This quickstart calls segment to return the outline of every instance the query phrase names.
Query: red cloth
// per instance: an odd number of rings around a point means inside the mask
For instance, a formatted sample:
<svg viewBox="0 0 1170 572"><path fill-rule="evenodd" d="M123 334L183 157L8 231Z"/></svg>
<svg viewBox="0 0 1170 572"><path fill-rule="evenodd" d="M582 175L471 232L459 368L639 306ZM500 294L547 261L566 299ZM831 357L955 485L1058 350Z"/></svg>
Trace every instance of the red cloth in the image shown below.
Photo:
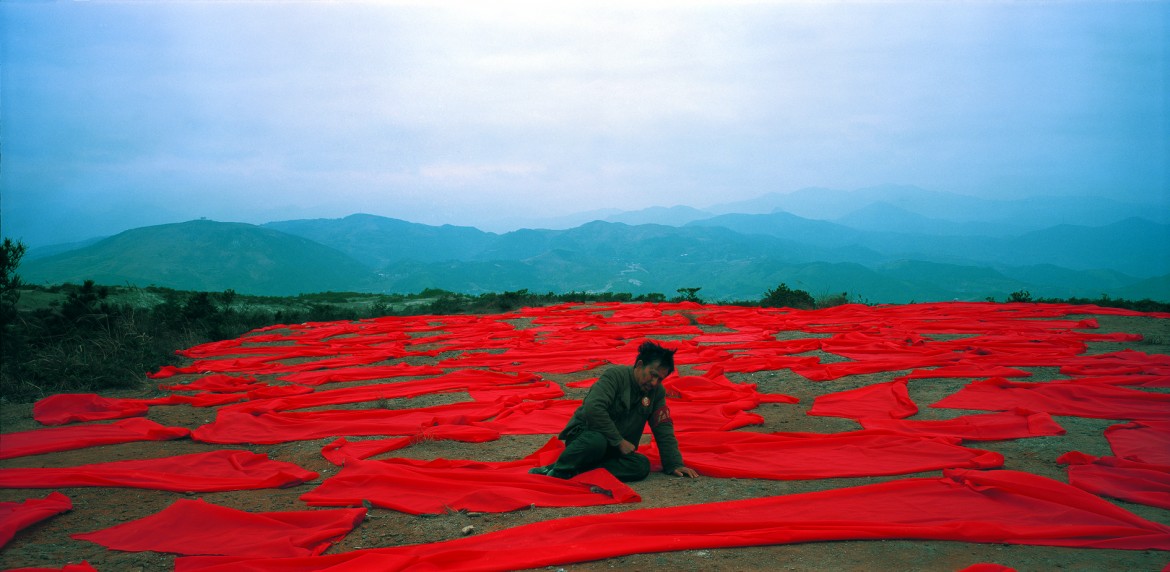
<svg viewBox="0 0 1170 572"><path fill-rule="evenodd" d="M308 558L255 560L215 557L191 557L176 559L176 572L251 571L369 570L442 569L458 562L459 569L473 571L527 569L642 553L853 539L917 539L1141 550L1170 550L1170 527L1139 517L1089 493L1052 479L1014 471L977 471L948 469L943 477L896 480L870 485L809 493L581 516L538 522L509 529L442 542L365 550Z"/></svg>
<svg viewBox="0 0 1170 572"><path fill-rule="evenodd" d="M495 372L467 370L455 372L435 378L347 387L272 399L251 401L223 408L227 410L248 412L283 411L350 403L374 401L385 399L407 398L430 394L507 387L547 387L547 383L532 375L514 375Z"/></svg>
<svg viewBox="0 0 1170 572"><path fill-rule="evenodd" d="M168 440L186 437L191 433L188 429L179 427L166 427L150 420L139 418L121 420L107 424L96 424L81 426L57 427L20 432L0 434L0 459L76 449L102 445L152 440Z"/></svg>
<svg viewBox="0 0 1170 572"><path fill-rule="evenodd" d="M271 460L265 455L238 450L221 450L209 452L152 459L119 461L60 468L12 468L0 469L0 488L126 487L165 490L179 492L206 492L274 488L293 486L317 478L318 474L286 462Z"/></svg>
<svg viewBox="0 0 1170 572"><path fill-rule="evenodd" d="M245 392L269 387L268 384L259 382L253 376L232 376L221 374L214 374L205 376L186 384L165 384L159 385L159 389L173 391L205 391L221 393L234 393Z"/></svg>
<svg viewBox="0 0 1170 572"><path fill-rule="evenodd" d="M145 416L148 411L150 402L146 400L107 398L94 394L56 394L41 399L34 403L33 414L34 419L44 425L61 425L75 422L104 420L140 416Z"/></svg>
<svg viewBox="0 0 1170 572"><path fill-rule="evenodd" d="M919 410L908 394L907 381L903 380L874 384L851 390L817 396L807 415L841 417L858 419L863 418L887 418L900 419L916 414Z"/></svg>
<svg viewBox="0 0 1170 572"><path fill-rule="evenodd" d="M762 394L758 392L756 384L738 383L733 382L724 376L720 367L714 367L701 376L672 376L663 381L663 386L669 397L692 402L712 402L727 403L746 399L758 402L781 403L797 403L800 399L782 394Z"/></svg>
<svg viewBox="0 0 1170 572"><path fill-rule="evenodd" d="M1068 463L1069 483L1090 492L1131 502L1170 509L1170 466L1149 464L1111 457L1095 457L1074 451L1061 456L1056 460L1060 463Z"/></svg>
<svg viewBox="0 0 1170 572"><path fill-rule="evenodd" d="M949 437L955 437L965 440L986 441L1062 435L1066 432L1048 413L1027 411L1022 408L998 413L968 415L946 420L872 419L868 418L859 419L859 423L866 429L878 429L908 434Z"/></svg>
<svg viewBox="0 0 1170 572"><path fill-rule="evenodd" d="M17 532L31 525L56 515L72 509L72 503L70 499L61 493L54 491L42 499L28 499L22 502L0 502L0 548L12 540Z"/></svg>
<svg viewBox="0 0 1170 572"><path fill-rule="evenodd" d="M1170 422L1145 421L1114 425L1106 429L1104 433L1114 453L1118 457L1129 460L1160 465L1170 465Z"/></svg>
<svg viewBox="0 0 1170 572"><path fill-rule="evenodd" d="M526 469L536 465L513 467L465 467L456 462L439 459L418 465L392 459L384 461L351 461L334 476L299 498L311 506L360 506L364 499L377 506L414 514L440 514L454 510L466 510L476 512L506 512L533 507L587 506L636 502L641 500L637 493L603 469L595 469L568 480L529 474Z"/></svg>
<svg viewBox="0 0 1170 572"><path fill-rule="evenodd" d="M350 442L342 437L322 448L322 456L334 464L341 466L352 460L360 460L413 445L424 441L453 440L462 442L477 443L497 440L501 436L497 431L482 427L462 425L438 425L424 429L415 435L390 439L368 440Z"/></svg>
<svg viewBox="0 0 1170 572"><path fill-rule="evenodd" d="M444 374L444 369L433 366L417 366L403 363L386 366L372 366L343 368L295 373L281 376L280 380L307 385L319 385L329 383L367 380L398 377L430 376Z"/></svg>
<svg viewBox="0 0 1170 572"><path fill-rule="evenodd" d="M961 447L957 438L925 437L878 431L865 430L835 434L793 433L710 432L687 433L680 436L680 449L687 466L706 476L730 478L754 478L786 480L875 476L904 474L951 468L996 468L1002 466L1004 459L1000 453ZM648 446L646 453L656 468L662 468L656 449Z"/></svg>
<svg viewBox="0 0 1170 572"><path fill-rule="evenodd" d="M259 444L274 444L292 441L316 439L339 436L367 436L371 435L400 436L414 435L426 427L441 424L465 424L489 419L505 409L507 405L496 403L466 402L423 408L392 410L376 409L362 410L285 411L256 414L220 410L215 421L197 428L191 433L194 440L209 443L232 444L246 443Z"/></svg>
<svg viewBox="0 0 1170 572"><path fill-rule="evenodd" d="M289 557L318 555L347 534L366 517L365 508L350 509L251 513L207 503L200 499L179 499L161 512L139 519L88 533L71 534L71 538L93 542L114 550L135 552L148 551L188 555L219 555L265 557Z"/></svg>
<svg viewBox="0 0 1170 572"><path fill-rule="evenodd" d="M1001 378L993 378L983 381L970 383L959 391L935 403L930 407L1001 411L1023 408L1057 415L1112 419L1170 420L1170 394L1161 394L1104 384L1042 383L1011 382Z"/></svg>

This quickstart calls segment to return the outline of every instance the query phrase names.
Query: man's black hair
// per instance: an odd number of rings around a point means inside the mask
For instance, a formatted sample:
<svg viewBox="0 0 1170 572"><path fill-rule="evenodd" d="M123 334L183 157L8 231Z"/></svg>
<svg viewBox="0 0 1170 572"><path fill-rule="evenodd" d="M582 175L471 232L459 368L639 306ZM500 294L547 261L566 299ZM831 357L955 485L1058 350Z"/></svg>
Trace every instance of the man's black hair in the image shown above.
<svg viewBox="0 0 1170 572"><path fill-rule="evenodd" d="M652 341L645 341L639 347L637 360L645 364L651 364L656 362L667 368L668 374L674 372L674 355L676 350L665 348Z"/></svg>

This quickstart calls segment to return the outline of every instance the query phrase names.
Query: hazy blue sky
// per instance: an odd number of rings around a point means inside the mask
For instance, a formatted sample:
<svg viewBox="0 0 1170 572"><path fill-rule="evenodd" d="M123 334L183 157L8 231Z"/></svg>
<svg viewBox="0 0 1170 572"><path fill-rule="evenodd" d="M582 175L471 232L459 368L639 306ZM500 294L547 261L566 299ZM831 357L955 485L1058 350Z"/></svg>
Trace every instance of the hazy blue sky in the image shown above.
<svg viewBox="0 0 1170 572"><path fill-rule="evenodd" d="M980 196L1103 194L1126 200L1170 204L1170 80L1170 2L651 2L445 2L352 3L38 2L3 0L0 124L3 234L39 245L114 233L132 227L199 218L251 222L370 213L422 222L465 224L501 231L509 219L552 216L593 209L683 205L698 207L812 186L848 189L891 183Z"/></svg>

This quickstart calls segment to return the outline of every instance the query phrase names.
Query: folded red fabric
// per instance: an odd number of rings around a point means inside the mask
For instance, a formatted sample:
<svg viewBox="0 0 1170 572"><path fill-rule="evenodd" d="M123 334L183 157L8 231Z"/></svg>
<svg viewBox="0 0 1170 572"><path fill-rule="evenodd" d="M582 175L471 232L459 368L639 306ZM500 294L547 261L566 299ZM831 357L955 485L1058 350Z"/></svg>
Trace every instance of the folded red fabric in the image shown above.
<svg viewBox="0 0 1170 572"><path fill-rule="evenodd" d="M816 397L808 415L842 417L857 419L864 418L888 418L899 419L911 416L918 412L918 408L908 394L907 381L903 380L874 384L855 389L823 395Z"/></svg>
<svg viewBox="0 0 1170 572"><path fill-rule="evenodd" d="M1159 465L1170 465L1170 421L1140 421L1114 425L1106 429L1104 433L1107 440L1116 456L1125 459Z"/></svg>
<svg viewBox="0 0 1170 572"><path fill-rule="evenodd" d="M365 508L251 513L211 504L199 499L179 499L162 511L143 518L88 533L71 534L72 538L96 543L111 549L125 551L151 551L187 555L220 555L262 557L289 557L318 555L347 534L365 518Z"/></svg>
<svg viewBox="0 0 1170 572"><path fill-rule="evenodd" d="M1018 409L997 413L967 415L945 420L923 420L872 418L859 418L859 422L865 429L878 429L910 434L951 437L957 437L964 440L981 441L1004 440L1033 437L1063 435L1066 431L1047 413Z"/></svg>
<svg viewBox="0 0 1170 572"><path fill-rule="evenodd" d="M14 538L17 532L31 525L56 515L72 509L72 501L62 493L54 491L43 499L28 499L22 502L0 502L0 548L5 545Z"/></svg>
<svg viewBox="0 0 1170 572"><path fill-rule="evenodd" d="M1110 457L1096 457L1075 451L1064 454L1056 460L1060 463L1068 463L1069 483L1092 493L1136 503L1170 509L1170 466L1145 463Z"/></svg>
<svg viewBox="0 0 1170 572"><path fill-rule="evenodd" d="M1022 408L1058 415L1111 419L1153 420L1170 420L1170 394L1161 394L1105 384L1043 383L1012 382L1002 378L992 378L984 381L972 382L956 392L931 405L930 407L1001 411Z"/></svg>
<svg viewBox="0 0 1170 572"><path fill-rule="evenodd" d="M188 429L179 427L167 427L144 418L130 418L107 424L94 424L81 426L55 427L0 435L0 459L77 449L101 445L153 440L170 440L185 437L191 433Z"/></svg>
<svg viewBox="0 0 1170 572"><path fill-rule="evenodd" d="M239 450L221 450L209 452L152 459L119 461L58 468L12 468L0 469L0 488L112 487L125 487L187 492L205 492L289 487L317 478L318 474L290 463L270 459L265 455Z"/></svg>
<svg viewBox="0 0 1170 572"><path fill-rule="evenodd" d="M946 471L942 477L896 480L870 485L817 492L683 506L635 510L551 520L444 542L365 550L307 558L255 560L215 557L188 557L176 559L176 572L250 571L385 570L445 568L457 559L460 570L513 570L558 565L640 553L852 539L920 539L1138 550L1170 550L1170 527L1137 516L1094 495L1055 480L1016 471L978 471L957 469Z"/></svg>
<svg viewBox="0 0 1170 572"><path fill-rule="evenodd" d="M996 468L1002 466L1004 459L1000 453L961 447L957 438L907 435L876 430L863 430L854 432L825 434L805 433L698 432L679 435L680 448L687 465L705 476L732 478L755 478L783 480L855 477L905 474L951 468ZM646 452L655 467L662 468L655 448L648 446Z"/></svg>
<svg viewBox="0 0 1170 572"><path fill-rule="evenodd" d="M554 507L585 506L637 502L641 499L633 490L603 469L595 469L567 480L540 475L529 474L524 466L507 468L489 467L470 467L440 459L421 464L414 464L393 459L384 461L352 461L339 472L299 498L311 506L361 506L364 499L377 506L412 514L441 514L449 511L466 510L474 512L505 512L534 507Z"/></svg>

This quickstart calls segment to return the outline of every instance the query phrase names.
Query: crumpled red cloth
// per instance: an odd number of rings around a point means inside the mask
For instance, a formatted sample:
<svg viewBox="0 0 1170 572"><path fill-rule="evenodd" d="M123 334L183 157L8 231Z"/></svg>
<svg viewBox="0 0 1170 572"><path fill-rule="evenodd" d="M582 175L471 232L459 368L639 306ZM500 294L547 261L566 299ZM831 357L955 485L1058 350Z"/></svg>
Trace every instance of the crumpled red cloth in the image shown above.
<svg viewBox="0 0 1170 572"><path fill-rule="evenodd" d="M1162 394L1105 384L1085 384L1054 382L1040 383L1012 382L1002 378L993 378L983 381L973 382L930 406L937 408L947 408L1002 411L1020 408L1042 411L1055 415L1111 419L1152 420L1170 420L1170 394Z"/></svg>
<svg viewBox="0 0 1170 572"><path fill-rule="evenodd" d="M733 478L755 478L785 480L855 477L905 474L949 468L996 468L1003 465L1004 459L1000 453L961 447L958 438L914 436L875 430L864 430L855 432L822 434L816 433L693 432L679 435L679 447L687 466L706 476ZM655 448L648 447L646 453L655 468L662 468Z"/></svg>
<svg viewBox="0 0 1170 572"><path fill-rule="evenodd" d="M342 437L324 446L321 452L323 457L336 465L344 465L351 460L360 460L413 445L425 441L451 440L472 443L478 443L498 440L501 434L494 430L482 427L463 425L438 425L425 428L413 435L388 439L364 440L351 442Z"/></svg>
<svg viewBox="0 0 1170 572"><path fill-rule="evenodd" d="M226 444L250 443L257 444L272 444L340 436L402 436L413 435L426 427L441 424L468 424L489 419L504 410L508 405L501 403L464 402L452 404L410 409L386 410L382 409L303 411L279 411L254 414L243 412L220 410L214 422L196 428L192 433L192 439L202 442Z"/></svg>
<svg viewBox="0 0 1170 572"><path fill-rule="evenodd" d="M138 416L145 416L149 408L150 400L107 398L94 394L56 394L40 399L34 404L33 413L34 419L44 425L61 425L81 421L92 421L124 418Z"/></svg>
<svg viewBox="0 0 1170 572"><path fill-rule="evenodd" d="M1112 457L1097 457L1074 451L1065 454L1058 458L1057 463L1068 464L1069 483L1092 493L1136 503L1170 509L1170 466L1145 463Z"/></svg>
<svg viewBox="0 0 1170 572"><path fill-rule="evenodd" d="M95 424L80 426L56 427L20 432L0 434L0 459L10 458L83 448L102 445L152 440L168 440L186 437L191 433L188 429L180 427L167 427L144 418L130 418L107 424Z"/></svg>
<svg viewBox="0 0 1170 572"><path fill-rule="evenodd" d="M850 390L817 396L807 415L853 418L886 418L899 419L911 416L918 412L918 407L909 396L906 379L873 384Z"/></svg>
<svg viewBox="0 0 1170 572"><path fill-rule="evenodd" d="M346 535L366 517L365 508L251 513L207 503L201 499L179 499L162 511L146 517L92 532L72 534L72 538L96 543L111 549L130 552L149 551L187 555L217 555L263 557L287 557L319 555L335 542Z"/></svg>
<svg viewBox="0 0 1170 572"><path fill-rule="evenodd" d="M313 392L300 395L263 400L255 400L225 407L221 411L263 412L268 411L285 411L350 403L376 401L382 399L410 398L423 395L482 389L548 387L548 383L533 375L514 375L495 372L466 370L453 372L436 378L354 386ZM558 385L556 396L563 395Z"/></svg>
<svg viewBox="0 0 1170 572"><path fill-rule="evenodd" d="M587 506L635 502L641 501L637 493L603 469L595 469L566 480L528 473L527 469L535 465L512 467L467 467L458 462L441 459L415 464L406 460L392 459L383 461L351 461L334 476L299 498L311 506L360 506L365 499L374 505L411 514L440 514L451 511L466 510L474 512L506 512L533 507L554 507Z"/></svg>
<svg viewBox="0 0 1170 572"><path fill-rule="evenodd" d="M331 571L366 570L441 569L457 561L460 569L478 571L528 569L641 553L853 539L919 539L1140 550L1170 550L1170 527L1142 518L1082 490L1048 478L1015 471L980 471L953 469L938 478L914 478L818 492L673 507L645 509L556 519L444 542L365 550L307 558L255 560L217 557L189 557L176 559L176 572L261 571L303 572L326 569Z"/></svg>
<svg viewBox="0 0 1170 572"><path fill-rule="evenodd" d="M430 376L443 374L444 370L435 366L413 365L402 363L386 366L372 366L340 368L293 373L281 376L281 380L294 383L314 386L329 383L378 379L397 377ZM366 339L365 342L369 343L372 340Z"/></svg>
<svg viewBox="0 0 1170 572"><path fill-rule="evenodd" d="M951 437L957 437L965 441L981 441L1004 440L1033 437L1063 435L1066 431L1047 413L1018 409L997 413L967 415L945 420L922 420L873 418L864 418L857 420L865 429L878 429L910 434Z"/></svg>
<svg viewBox="0 0 1170 572"><path fill-rule="evenodd" d="M72 501L62 493L54 491L42 499L28 499L22 502L0 502L0 548L12 540L17 532L31 525L56 515L72 509Z"/></svg>
<svg viewBox="0 0 1170 572"><path fill-rule="evenodd" d="M59 468L0 468L0 488L125 487L164 490L179 492L208 492L289 487L317 478L318 474L290 463L268 459L267 455L240 450L220 450L208 452L152 459L117 461Z"/></svg>
<svg viewBox="0 0 1170 572"><path fill-rule="evenodd" d="M1114 453L1118 457L1129 460L1159 465L1170 465L1170 421L1139 421L1122 424L1114 425L1106 429L1104 434Z"/></svg>
<svg viewBox="0 0 1170 572"><path fill-rule="evenodd" d="M185 384L160 384L158 389L173 391L206 391L220 393L240 393L269 387L268 384L260 382L252 376L231 376L223 374L211 374Z"/></svg>

